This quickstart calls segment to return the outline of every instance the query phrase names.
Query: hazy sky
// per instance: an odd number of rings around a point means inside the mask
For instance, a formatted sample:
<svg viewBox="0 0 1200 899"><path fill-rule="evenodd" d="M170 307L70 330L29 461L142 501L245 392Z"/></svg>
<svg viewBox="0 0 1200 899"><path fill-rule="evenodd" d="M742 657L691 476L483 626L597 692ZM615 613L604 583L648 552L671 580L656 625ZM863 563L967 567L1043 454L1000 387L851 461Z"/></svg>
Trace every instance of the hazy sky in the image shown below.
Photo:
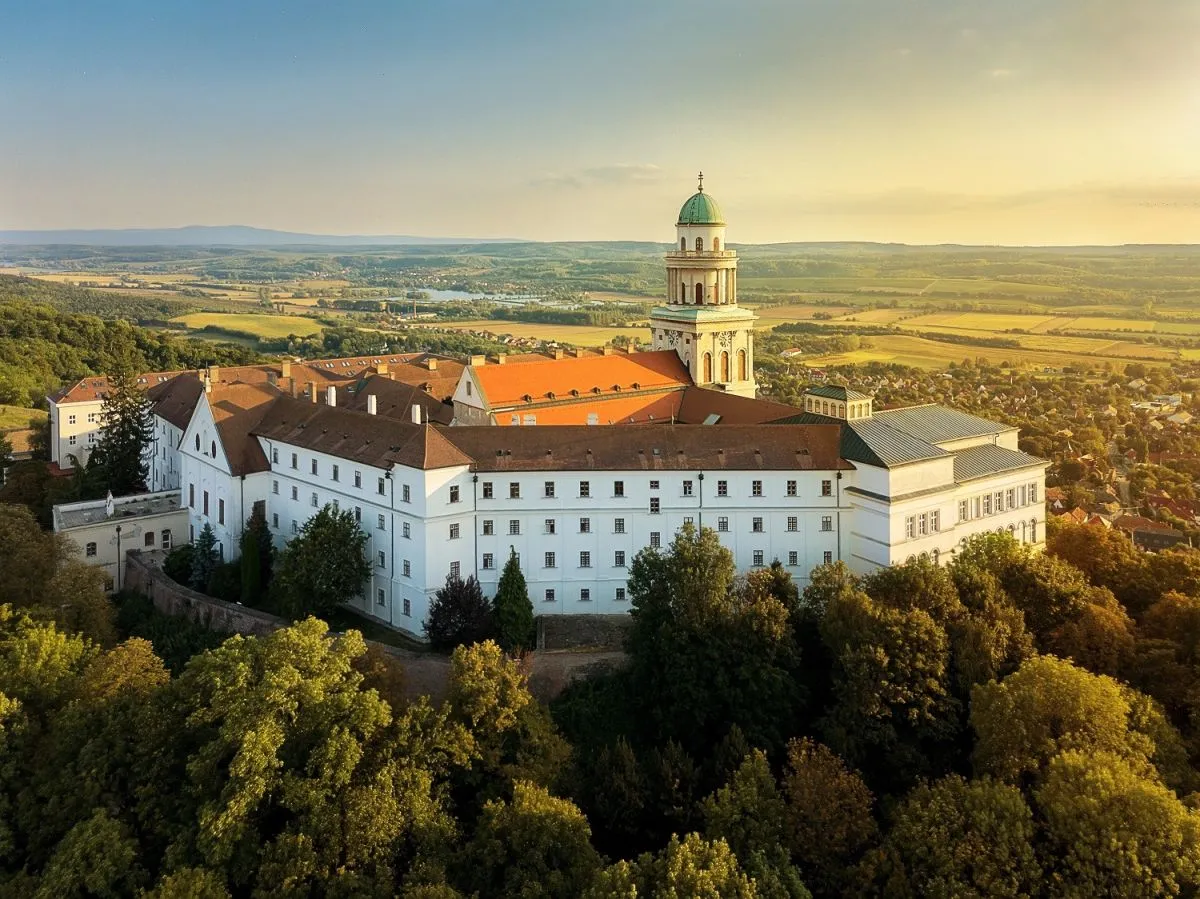
<svg viewBox="0 0 1200 899"><path fill-rule="evenodd" d="M0 228L148 227L233 223L311 232L565 239L672 239L674 218L701 168L738 241L835 240L995 243L1200 242L1200 0L485 0L265 2L258 0L8 0L0 14Z"/></svg>

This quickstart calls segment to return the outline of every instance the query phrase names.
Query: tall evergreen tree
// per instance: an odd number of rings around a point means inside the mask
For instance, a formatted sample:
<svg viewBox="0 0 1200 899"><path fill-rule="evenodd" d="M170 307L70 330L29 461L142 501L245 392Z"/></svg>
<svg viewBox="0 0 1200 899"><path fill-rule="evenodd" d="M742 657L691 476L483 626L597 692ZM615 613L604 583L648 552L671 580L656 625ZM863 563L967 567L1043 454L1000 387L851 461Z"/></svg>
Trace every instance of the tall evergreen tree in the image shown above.
<svg viewBox="0 0 1200 899"><path fill-rule="evenodd" d="M126 369L109 377L109 391L103 399L101 436L88 461L88 474L99 489L110 491L117 496L146 491L149 471L148 453L153 437L153 424L148 402L130 369Z"/></svg>
<svg viewBox="0 0 1200 899"><path fill-rule="evenodd" d="M219 561L216 536L210 524L205 523L193 547L190 586L194 589L202 592L206 591L213 572L217 566Z"/></svg>
<svg viewBox="0 0 1200 899"><path fill-rule="evenodd" d="M241 598L243 603L258 607L265 597L271 578L274 549L269 528L264 515L256 509L248 520L240 541L241 559Z"/></svg>
<svg viewBox="0 0 1200 899"><path fill-rule="evenodd" d="M532 604L528 594L526 582L521 571L518 557L513 550L504 567L493 602L493 611L499 643L507 651L511 652L524 648L531 648L535 639L534 614Z"/></svg>

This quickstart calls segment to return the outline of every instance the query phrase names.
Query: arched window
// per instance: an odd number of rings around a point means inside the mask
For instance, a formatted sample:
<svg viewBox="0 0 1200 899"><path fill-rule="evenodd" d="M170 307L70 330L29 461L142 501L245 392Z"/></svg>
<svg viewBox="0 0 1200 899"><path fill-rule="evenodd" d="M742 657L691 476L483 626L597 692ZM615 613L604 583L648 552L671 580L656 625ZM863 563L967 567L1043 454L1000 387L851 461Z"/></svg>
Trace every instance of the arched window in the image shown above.
<svg viewBox="0 0 1200 899"><path fill-rule="evenodd" d="M698 236L695 240L695 250L700 253L703 249L703 238Z"/></svg>
<svg viewBox="0 0 1200 899"><path fill-rule="evenodd" d="M214 460L217 454L216 451L216 445L214 440L211 444L211 455Z"/></svg>
<svg viewBox="0 0 1200 899"><path fill-rule="evenodd" d="M195 449L197 452L200 451L200 435L197 433L195 436Z"/></svg>
<svg viewBox="0 0 1200 899"><path fill-rule="evenodd" d="M164 550L170 550L172 543L172 535L170 529L164 529L161 533L161 548Z"/></svg>
<svg viewBox="0 0 1200 899"><path fill-rule="evenodd" d="M695 304L698 305L702 304L704 299L704 285L698 282L695 286Z"/></svg>
<svg viewBox="0 0 1200 899"><path fill-rule="evenodd" d="M155 537L154 532L148 530L144 536L144 546L153 548L155 541Z"/></svg>
<svg viewBox="0 0 1200 899"><path fill-rule="evenodd" d="M1010 535L1015 539L1016 531L1016 527L1015 523L1008 526L1008 531Z"/></svg>
<svg viewBox="0 0 1200 899"><path fill-rule="evenodd" d="M686 252L687 246L686 238L681 236L680 241L680 250Z"/></svg>
<svg viewBox="0 0 1200 899"><path fill-rule="evenodd" d="M940 551L936 548L931 551L931 559L934 566L938 566L940 558Z"/></svg>
<svg viewBox="0 0 1200 899"><path fill-rule="evenodd" d="M705 352L703 359L703 383L711 383L712 379L712 354Z"/></svg>
<svg viewBox="0 0 1200 899"><path fill-rule="evenodd" d="M720 238L714 236L713 240L713 244L712 248L714 252L720 251Z"/></svg>
<svg viewBox="0 0 1200 899"><path fill-rule="evenodd" d="M1031 530L1030 542L1034 543L1038 543L1037 528L1038 523L1036 518L1030 520L1030 532Z"/></svg>
<svg viewBox="0 0 1200 899"><path fill-rule="evenodd" d="M738 351L737 357L738 379L744 381L748 379L747 374L747 359L746 352L744 349Z"/></svg>
<svg viewBox="0 0 1200 899"><path fill-rule="evenodd" d="M687 285L681 282L680 287L680 299L679 297L681 303L686 303L687 297Z"/></svg>
<svg viewBox="0 0 1200 899"><path fill-rule="evenodd" d="M1023 543L1027 542L1028 530L1028 523L1023 521L1021 524L1021 542Z"/></svg>
<svg viewBox="0 0 1200 899"><path fill-rule="evenodd" d="M85 547L85 557L95 557L97 554L97 542L88 542Z"/></svg>
<svg viewBox="0 0 1200 899"><path fill-rule="evenodd" d="M730 364L729 353L725 351L722 351L720 359L721 371L721 383L727 383L730 381Z"/></svg>
<svg viewBox="0 0 1200 899"><path fill-rule="evenodd" d="M822 401L822 414L828 415L830 411L828 401Z"/></svg>

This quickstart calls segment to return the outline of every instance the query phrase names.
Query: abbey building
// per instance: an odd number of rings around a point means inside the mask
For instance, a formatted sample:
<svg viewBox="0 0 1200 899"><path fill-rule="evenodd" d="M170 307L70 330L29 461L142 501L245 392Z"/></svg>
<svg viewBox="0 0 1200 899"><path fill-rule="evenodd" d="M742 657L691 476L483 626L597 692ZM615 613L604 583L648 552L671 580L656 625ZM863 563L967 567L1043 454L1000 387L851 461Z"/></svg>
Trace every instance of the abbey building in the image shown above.
<svg viewBox="0 0 1200 899"><path fill-rule="evenodd" d="M156 437L149 456L151 491L178 491L191 538L209 524L226 559L234 557L245 521L256 509L264 515L278 544L283 545L325 504L351 511L367 536L372 575L353 603L369 614L420 635L431 597L449 576L475 575L490 594L510 553L518 555L536 611L543 614L614 613L629 609L628 566L643 547L666 546L684 523L713 529L743 572L778 560L802 584L814 567L840 560L861 573L923 554L942 564L973 534L1001 530L1034 547L1044 542L1044 461L1018 451L1016 429L937 405L875 410L872 398L843 387L813 386L798 409L755 396L753 314L737 303L737 257L725 242L725 222L714 200L701 189L682 206L666 265L666 297L652 315L653 346L645 353L619 349L456 359L421 353L146 374L141 379L152 405ZM63 468L83 457L98 435L106 378L87 378L50 396L52 459Z"/></svg>

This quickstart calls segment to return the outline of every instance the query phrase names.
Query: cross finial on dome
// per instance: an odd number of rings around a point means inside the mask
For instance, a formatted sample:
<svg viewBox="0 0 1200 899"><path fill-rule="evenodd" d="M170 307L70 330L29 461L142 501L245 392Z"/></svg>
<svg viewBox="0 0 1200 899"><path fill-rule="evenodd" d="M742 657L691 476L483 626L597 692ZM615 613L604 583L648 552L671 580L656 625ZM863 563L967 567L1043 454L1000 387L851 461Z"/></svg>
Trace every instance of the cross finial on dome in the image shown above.
<svg viewBox="0 0 1200 899"><path fill-rule="evenodd" d="M703 191L703 173L701 170L698 175L699 186L698 187L698 191L702 193Z"/></svg>

